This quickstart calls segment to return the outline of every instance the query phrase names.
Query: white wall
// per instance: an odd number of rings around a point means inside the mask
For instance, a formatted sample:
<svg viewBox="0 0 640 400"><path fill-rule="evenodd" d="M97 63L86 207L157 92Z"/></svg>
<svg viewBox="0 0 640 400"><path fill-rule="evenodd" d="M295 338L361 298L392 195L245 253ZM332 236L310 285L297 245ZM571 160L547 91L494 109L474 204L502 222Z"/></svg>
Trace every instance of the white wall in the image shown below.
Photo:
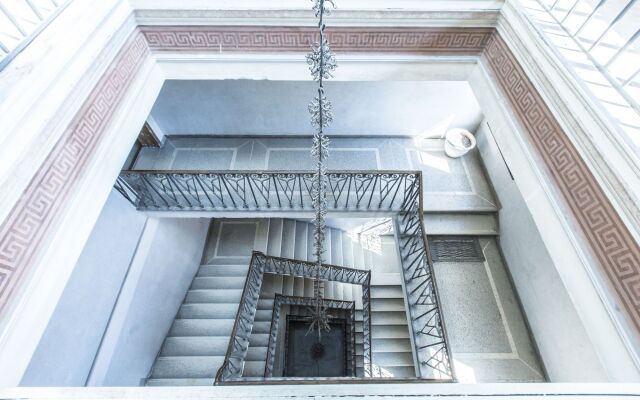
<svg viewBox="0 0 640 400"><path fill-rule="evenodd" d="M84 386L110 315L134 253L147 218L138 211L113 189L97 221L42 337L21 383L25 386Z"/></svg>
<svg viewBox="0 0 640 400"><path fill-rule="evenodd" d="M107 330L88 383L91 386L139 386L142 379L146 378L189 286L200 264L208 227L208 219L191 219L149 218L118 302L114 310L111 322Z"/></svg>
<svg viewBox="0 0 640 400"><path fill-rule="evenodd" d="M499 212L500 228L500 244L526 315L543 363L551 381L596 381L605 380L606 374L571 300L542 239L528 207L516 183L512 178L486 121L482 122L476 133L479 149L501 205Z"/></svg>
<svg viewBox="0 0 640 400"><path fill-rule="evenodd" d="M307 106L318 92L314 82L295 81L241 80L167 80L150 114L163 132L168 135L193 134L270 134L283 135L312 133ZM380 135L417 135L445 121L451 122L455 126L474 131L481 118L481 110L468 84L462 81L420 81L356 81L346 82L330 81L325 83L325 92L333 105L334 122L327 130L327 134Z"/></svg>

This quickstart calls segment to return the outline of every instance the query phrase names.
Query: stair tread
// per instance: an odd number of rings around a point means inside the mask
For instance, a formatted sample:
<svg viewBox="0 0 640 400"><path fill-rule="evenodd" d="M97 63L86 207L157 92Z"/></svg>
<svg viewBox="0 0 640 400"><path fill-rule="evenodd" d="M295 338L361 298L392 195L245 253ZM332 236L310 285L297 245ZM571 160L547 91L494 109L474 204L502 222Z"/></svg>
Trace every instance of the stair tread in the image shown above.
<svg viewBox="0 0 640 400"><path fill-rule="evenodd" d="M168 356L224 356L228 346L229 336L189 336L167 337L163 345L160 355L161 357Z"/></svg>
<svg viewBox="0 0 640 400"><path fill-rule="evenodd" d="M169 336L175 337L182 336L213 336L230 335L235 321L235 317L234 319L176 319L173 324L169 332Z"/></svg>
<svg viewBox="0 0 640 400"><path fill-rule="evenodd" d="M213 378L156 378L154 379L150 379L146 382L146 386L213 386L215 379Z"/></svg>

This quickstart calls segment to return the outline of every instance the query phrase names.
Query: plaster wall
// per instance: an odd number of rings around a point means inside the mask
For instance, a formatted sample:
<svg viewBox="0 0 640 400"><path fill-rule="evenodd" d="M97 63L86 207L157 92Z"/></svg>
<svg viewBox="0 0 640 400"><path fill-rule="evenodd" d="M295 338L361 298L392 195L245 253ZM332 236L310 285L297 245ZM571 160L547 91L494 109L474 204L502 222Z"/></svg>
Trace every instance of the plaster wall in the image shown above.
<svg viewBox="0 0 640 400"><path fill-rule="evenodd" d="M43 335L37 349L21 382L22 386L84 386L110 317L112 311L134 255L147 218L136 210L117 192L113 189L95 225Z"/></svg>
<svg viewBox="0 0 640 400"><path fill-rule="evenodd" d="M151 112L152 118L166 135L233 134L247 134L298 135L302 133L313 134L308 115L307 105L317 93L314 81L224 80L207 81L195 80L168 80L164 84ZM418 135L444 123L474 131L481 119L480 107L467 83L463 81L368 81L334 82L325 82L325 93L331 99L334 121L325 131L331 135Z"/></svg>
<svg viewBox="0 0 640 400"><path fill-rule="evenodd" d="M209 221L205 219L194 219L150 218L143 232L134 258L131 263L130 269L95 361L94 367L88 381L89 386L139 386L147 376L189 286L201 261Z"/></svg>

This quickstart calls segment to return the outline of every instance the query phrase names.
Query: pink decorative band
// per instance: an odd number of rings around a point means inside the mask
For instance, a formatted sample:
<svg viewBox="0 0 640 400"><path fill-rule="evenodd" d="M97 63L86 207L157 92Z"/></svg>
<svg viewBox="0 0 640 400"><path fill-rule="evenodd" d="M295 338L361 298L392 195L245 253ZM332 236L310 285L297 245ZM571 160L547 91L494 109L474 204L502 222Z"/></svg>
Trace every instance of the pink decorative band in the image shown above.
<svg viewBox="0 0 640 400"><path fill-rule="evenodd" d="M150 49L157 51L190 51L249 52L307 52L311 43L318 41L316 29L297 27L264 27L246 26L242 27L178 26L144 26L140 28L147 39ZM337 52L368 52L434 54L458 54L479 55L494 30L491 28L359 28L339 27L326 32L333 49Z"/></svg>
<svg viewBox="0 0 640 400"><path fill-rule="evenodd" d="M11 297L25 272L41 249L43 237L55 228L53 223L63 207L68 195L75 186L88 160L92 156L104 130L123 96L137 72L142 62L149 53L145 38L136 29L97 84L40 168L8 216L0 226L0 313L3 313Z"/></svg>
<svg viewBox="0 0 640 400"><path fill-rule="evenodd" d="M495 33L488 42L484 55L494 74L500 87L505 94L534 146L543 160L548 171L555 181L583 234L625 310L631 322L640 333L640 247L626 227L574 146L553 115L500 35Z"/></svg>

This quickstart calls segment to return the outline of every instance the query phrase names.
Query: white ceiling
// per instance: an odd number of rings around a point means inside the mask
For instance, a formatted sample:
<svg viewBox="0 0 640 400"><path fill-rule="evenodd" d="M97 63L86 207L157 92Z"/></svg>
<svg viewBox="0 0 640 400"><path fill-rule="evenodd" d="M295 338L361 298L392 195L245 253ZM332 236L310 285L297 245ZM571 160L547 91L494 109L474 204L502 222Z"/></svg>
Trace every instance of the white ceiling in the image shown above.
<svg viewBox="0 0 640 400"><path fill-rule="evenodd" d="M316 93L316 83L310 81L222 80L215 81L173 80L165 83L151 113L151 117L165 135L312 135L307 106ZM419 135L434 128L449 125L474 131L481 120L481 110L467 82L413 82L377 81L373 82L326 82L325 93L333 104L334 123L326 130L329 135Z"/></svg>

